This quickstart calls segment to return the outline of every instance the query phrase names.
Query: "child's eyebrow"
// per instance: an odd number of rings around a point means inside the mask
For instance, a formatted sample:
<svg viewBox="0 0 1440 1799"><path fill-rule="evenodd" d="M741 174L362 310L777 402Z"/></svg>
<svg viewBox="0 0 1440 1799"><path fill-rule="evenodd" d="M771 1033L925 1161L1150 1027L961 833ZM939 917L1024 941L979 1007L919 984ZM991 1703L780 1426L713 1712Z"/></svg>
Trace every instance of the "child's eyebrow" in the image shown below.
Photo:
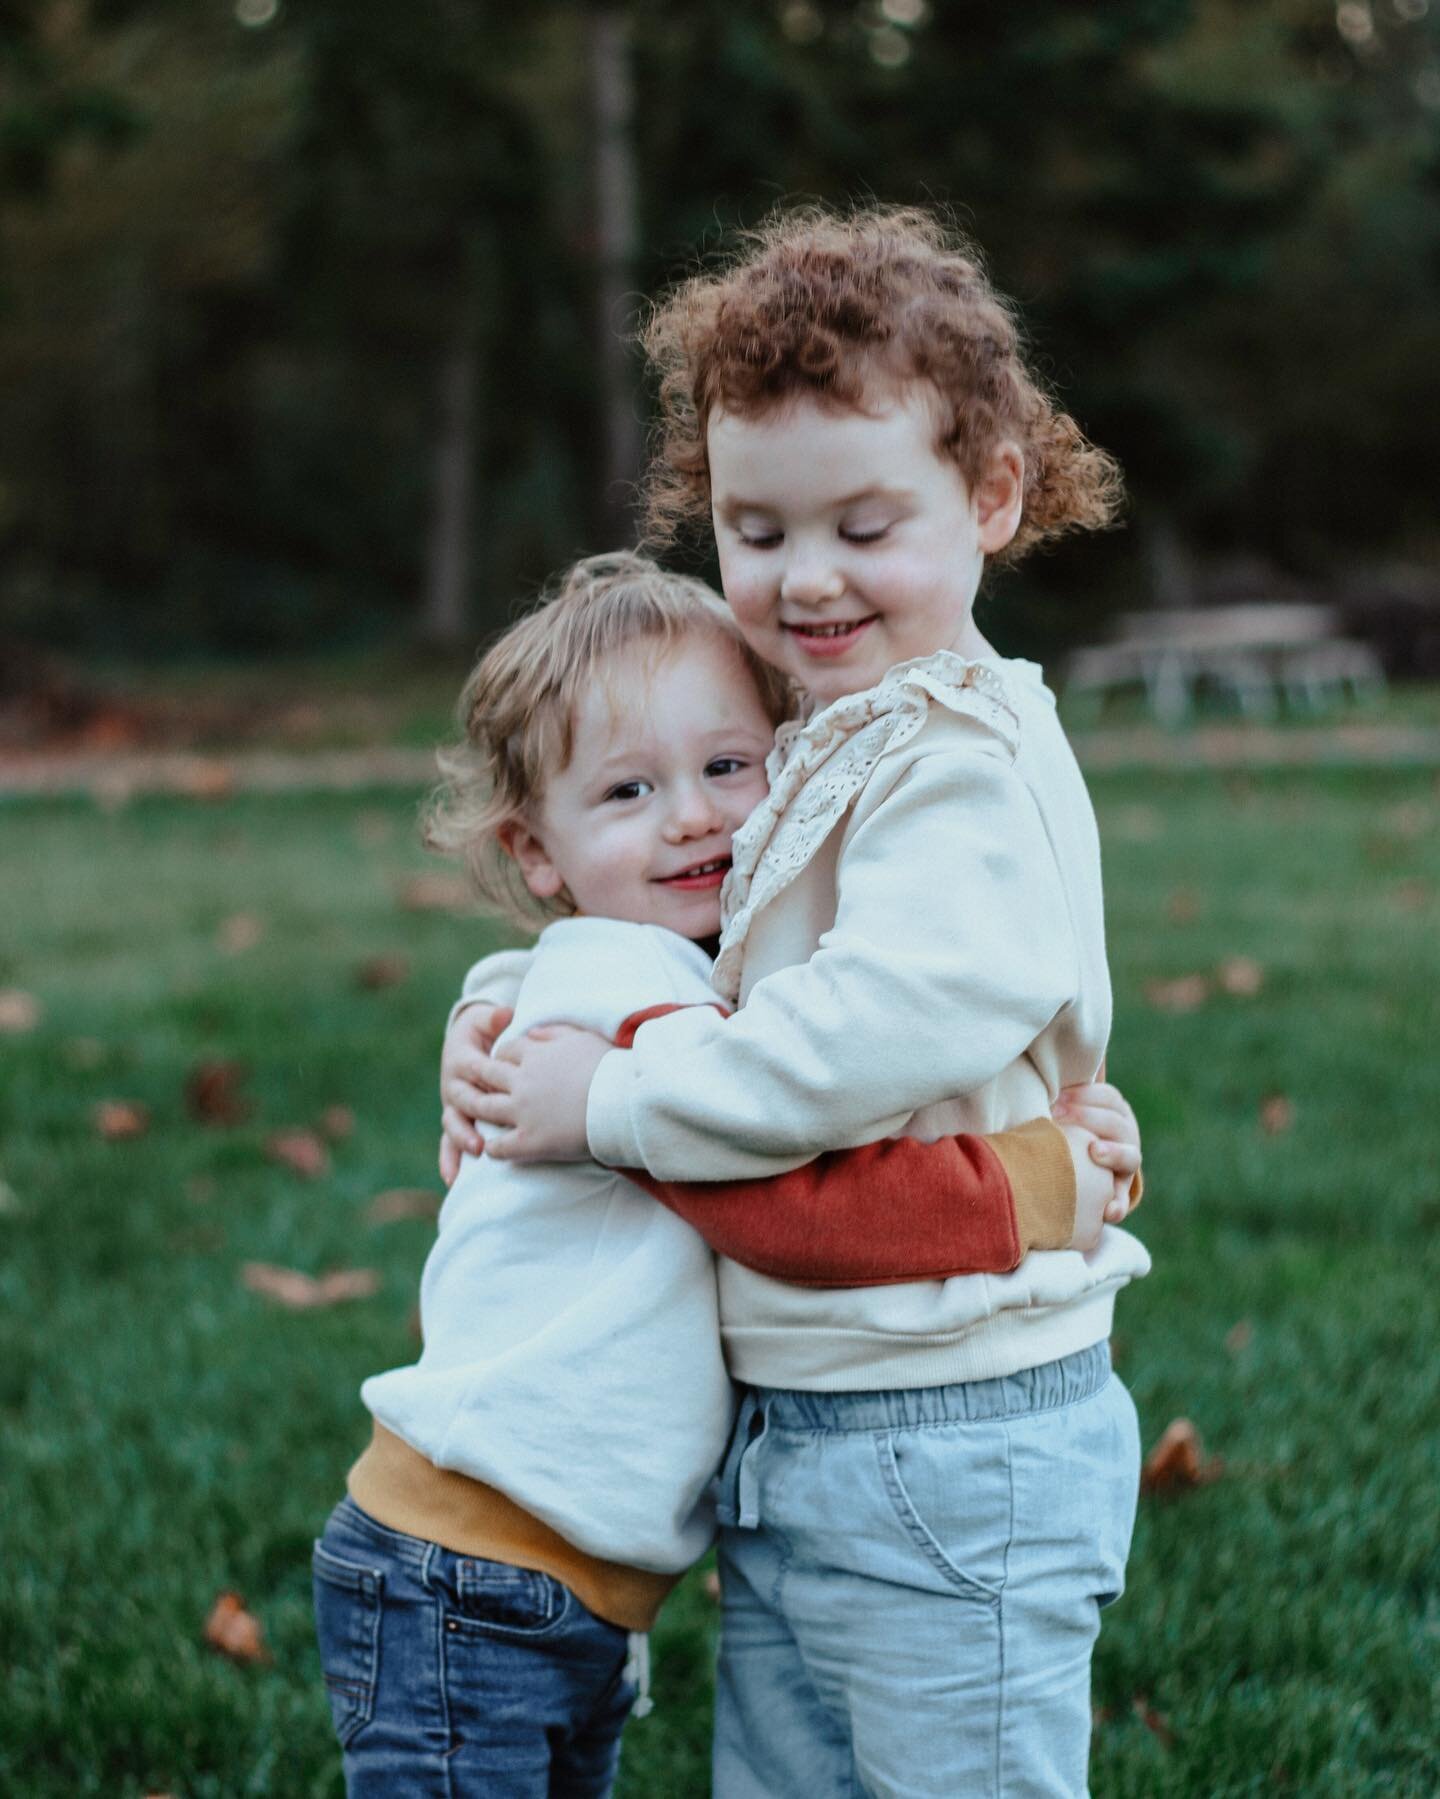
<svg viewBox="0 0 1440 1799"><path fill-rule="evenodd" d="M840 497L823 501L825 508L842 509L870 500L908 501L912 496L911 490L878 482ZM717 504L717 512L727 521L744 512L763 512L775 510L775 501L766 499L724 496Z"/></svg>

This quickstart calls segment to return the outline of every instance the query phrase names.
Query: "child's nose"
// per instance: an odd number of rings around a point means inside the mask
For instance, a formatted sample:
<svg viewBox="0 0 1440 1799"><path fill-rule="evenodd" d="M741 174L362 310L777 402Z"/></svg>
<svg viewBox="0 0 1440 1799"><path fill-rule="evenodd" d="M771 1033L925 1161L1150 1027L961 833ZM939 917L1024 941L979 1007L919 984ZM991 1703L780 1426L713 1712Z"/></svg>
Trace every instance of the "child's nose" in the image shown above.
<svg viewBox="0 0 1440 1799"><path fill-rule="evenodd" d="M676 790L668 815L666 826L667 835L674 839L706 835L720 830L723 821L714 799L702 784L695 783Z"/></svg>
<svg viewBox="0 0 1440 1799"><path fill-rule="evenodd" d="M799 605L814 605L838 598L843 589L843 579L833 560L818 549L799 548L791 555L782 574L781 598Z"/></svg>

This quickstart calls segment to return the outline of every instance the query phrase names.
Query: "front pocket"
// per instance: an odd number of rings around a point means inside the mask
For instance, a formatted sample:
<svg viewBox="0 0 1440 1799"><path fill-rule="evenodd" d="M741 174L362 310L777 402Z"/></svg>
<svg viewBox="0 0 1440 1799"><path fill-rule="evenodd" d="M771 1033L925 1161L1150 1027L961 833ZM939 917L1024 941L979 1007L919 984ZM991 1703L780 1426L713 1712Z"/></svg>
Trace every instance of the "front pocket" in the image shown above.
<svg viewBox="0 0 1440 1799"><path fill-rule="evenodd" d="M339 1559L317 1542L312 1557L314 1603L321 1664L335 1730L342 1748L347 1747L373 1714L378 1673L380 1625L384 1572Z"/></svg>
<svg viewBox="0 0 1440 1799"><path fill-rule="evenodd" d="M998 1605L1011 1529L1007 1485L984 1477L998 1470L969 1468L960 1438L950 1432L906 1433L917 1448L900 1454L893 1434L879 1432L874 1439L883 1483L902 1526L928 1563L960 1594L991 1607ZM909 1462L924 1485L914 1497L902 1472L902 1462Z"/></svg>
<svg viewBox="0 0 1440 1799"><path fill-rule="evenodd" d="M454 1610L456 1618L505 1633L535 1635L550 1631L563 1621L571 1605L568 1589L548 1574L485 1559L462 1557L456 1560L454 1579Z"/></svg>

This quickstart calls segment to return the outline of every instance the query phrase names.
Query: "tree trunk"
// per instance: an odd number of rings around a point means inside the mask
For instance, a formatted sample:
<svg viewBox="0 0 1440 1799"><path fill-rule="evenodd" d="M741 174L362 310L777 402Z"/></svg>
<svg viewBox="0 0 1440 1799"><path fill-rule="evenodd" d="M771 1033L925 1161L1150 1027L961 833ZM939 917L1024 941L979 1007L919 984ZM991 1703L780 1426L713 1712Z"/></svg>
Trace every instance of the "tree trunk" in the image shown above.
<svg viewBox="0 0 1440 1799"><path fill-rule="evenodd" d="M420 636L425 643L448 648L464 643L469 633L469 587L473 524L475 437L478 373L476 334L468 312L456 330L441 365L437 394L437 430L433 466L433 502L428 545L426 586L419 624Z"/></svg>
<svg viewBox="0 0 1440 1799"><path fill-rule="evenodd" d="M633 354L628 339L634 323L634 271L638 233L637 181L632 133L633 95L628 24L622 7L600 5L587 15L587 49L593 140L596 336L602 410L601 511L608 544L634 541L634 490L641 471L644 439L638 414Z"/></svg>

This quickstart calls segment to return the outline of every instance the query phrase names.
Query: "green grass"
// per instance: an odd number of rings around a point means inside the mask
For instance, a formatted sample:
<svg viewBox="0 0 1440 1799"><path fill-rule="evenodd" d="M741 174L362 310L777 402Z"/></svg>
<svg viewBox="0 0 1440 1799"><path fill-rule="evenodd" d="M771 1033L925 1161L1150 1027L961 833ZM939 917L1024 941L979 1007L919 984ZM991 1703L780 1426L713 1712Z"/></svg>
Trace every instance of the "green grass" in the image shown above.
<svg viewBox="0 0 1440 1799"><path fill-rule="evenodd" d="M310 1633L308 1549L367 1430L355 1393L363 1375L414 1355L410 1319L429 1226L365 1222L375 1192L432 1181L438 1034L460 970L493 939L484 924L397 907L397 885L421 865L407 800L297 796L204 803L146 800L107 815L84 801L0 806L0 985L34 992L45 1008L38 1028L0 1043L0 1355L0 1657L0 1793L48 1796L338 1794L341 1786ZM1440 1789L1440 1306L1440 1057L1440 794L1428 773L1110 777L1094 783L1104 833L1118 1016L1111 1064L1146 1125L1150 1196L1138 1222L1156 1271L1120 1300L1115 1347L1150 1440L1183 1413L1227 1463L1224 1478L1175 1502L1142 1504L1126 1599L1108 1616L1096 1666L1096 1795L1432 1794ZM693 1578L670 1605L656 1639L658 1711L627 1733L626 1799L704 1795L713 1609ZM308 1315L277 1312L238 1284L244 1260L380 1269L376 1299ZM264 1135L336 1103L357 1116L325 1179L307 1183L263 1158ZM193 1123L181 1099L186 1069L207 1054L243 1058L257 1115L228 1131ZM242 1669L204 1649L199 1629L215 1592L237 1587L263 1620L274 1662ZM1263 964L1264 988L1172 1015L1146 1001L1147 983L1205 971L1238 954ZM111 1096L148 1104L154 1122L142 1139L106 1144L89 1127L92 1105ZM355 982L359 962L392 950L410 957L410 979L374 992ZM258 945L234 955L217 944L220 921L243 911L265 926ZM1294 1124L1267 1135L1259 1107L1273 1093L1289 1097ZM1138 1694L1167 1721L1169 1743L1134 1713Z"/></svg>

